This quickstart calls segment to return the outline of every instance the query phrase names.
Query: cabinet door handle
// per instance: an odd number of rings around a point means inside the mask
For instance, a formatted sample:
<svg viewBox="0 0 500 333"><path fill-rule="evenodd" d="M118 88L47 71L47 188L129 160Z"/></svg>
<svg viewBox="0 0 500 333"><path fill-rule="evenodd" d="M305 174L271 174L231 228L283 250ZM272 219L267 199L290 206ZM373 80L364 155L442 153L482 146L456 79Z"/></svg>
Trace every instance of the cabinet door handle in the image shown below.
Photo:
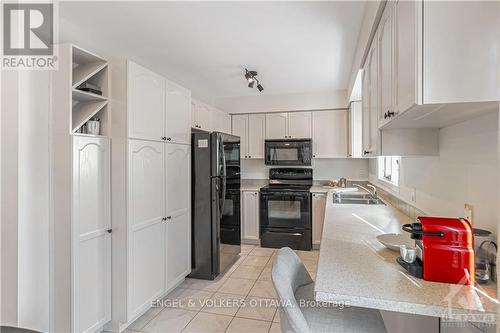
<svg viewBox="0 0 500 333"><path fill-rule="evenodd" d="M371 154L371 151L366 150L362 153L365 155Z"/></svg>
<svg viewBox="0 0 500 333"><path fill-rule="evenodd" d="M107 229L107 231L106 229L107 233L111 234L112 233L112 229Z"/></svg>

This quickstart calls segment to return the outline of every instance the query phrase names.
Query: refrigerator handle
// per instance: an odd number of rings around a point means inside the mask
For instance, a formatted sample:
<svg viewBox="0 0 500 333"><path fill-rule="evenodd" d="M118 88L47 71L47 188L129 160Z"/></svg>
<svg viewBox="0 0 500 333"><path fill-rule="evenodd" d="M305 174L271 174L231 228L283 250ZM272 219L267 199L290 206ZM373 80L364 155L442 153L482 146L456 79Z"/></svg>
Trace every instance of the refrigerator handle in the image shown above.
<svg viewBox="0 0 500 333"><path fill-rule="evenodd" d="M222 176L221 174L222 186L221 200L220 209L220 217L222 218L223 213L224 209L224 205L226 193L226 159L224 149L224 144L222 136L220 136L219 139L219 146L220 152L222 159Z"/></svg>

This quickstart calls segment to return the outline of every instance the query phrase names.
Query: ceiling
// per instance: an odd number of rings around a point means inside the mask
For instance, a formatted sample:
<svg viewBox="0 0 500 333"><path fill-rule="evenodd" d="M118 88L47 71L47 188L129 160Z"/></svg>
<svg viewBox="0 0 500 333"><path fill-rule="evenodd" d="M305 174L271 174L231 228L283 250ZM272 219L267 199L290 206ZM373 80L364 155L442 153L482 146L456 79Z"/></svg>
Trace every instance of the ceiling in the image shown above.
<svg viewBox="0 0 500 333"><path fill-rule="evenodd" d="M67 2L59 4L59 14L63 20L80 27L90 36L105 43L110 50L140 63L191 89L195 95L208 96L212 98L259 95L258 89L247 89L243 76L242 65L258 72L265 94L283 94L320 92L347 89L356 44L362 21L365 3L360 1L333 2L253 2ZM59 25L64 30L64 24Z"/></svg>

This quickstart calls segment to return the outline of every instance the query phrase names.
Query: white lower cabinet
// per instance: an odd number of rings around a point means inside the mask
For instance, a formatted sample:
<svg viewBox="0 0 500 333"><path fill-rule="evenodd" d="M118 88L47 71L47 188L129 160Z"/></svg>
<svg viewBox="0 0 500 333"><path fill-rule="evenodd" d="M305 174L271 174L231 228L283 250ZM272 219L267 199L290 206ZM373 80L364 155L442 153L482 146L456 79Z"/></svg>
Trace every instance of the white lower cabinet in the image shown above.
<svg viewBox="0 0 500 333"><path fill-rule="evenodd" d="M72 227L72 293L73 307L72 320L73 332L88 332L101 331L103 327L111 318L111 253L110 186L110 171L109 167L110 151L109 139L78 136L73 136L73 166Z"/></svg>
<svg viewBox="0 0 500 333"><path fill-rule="evenodd" d="M313 245L319 245L321 241L322 234L324 221L327 193L312 193L312 237L313 237L312 241Z"/></svg>
<svg viewBox="0 0 500 333"><path fill-rule="evenodd" d="M242 224L241 228L242 232L242 240L257 241L260 239L259 232L259 191L242 191Z"/></svg>
<svg viewBox="0 0 500 333"><path fill-rule="evenodd" d="M130 140L129 144L128 203L129 235L128 260L128 318L135 318L151 305L151 301L157 299L184 279L189 274L190 266L190 146L186 145L136 140Z"/></svg>

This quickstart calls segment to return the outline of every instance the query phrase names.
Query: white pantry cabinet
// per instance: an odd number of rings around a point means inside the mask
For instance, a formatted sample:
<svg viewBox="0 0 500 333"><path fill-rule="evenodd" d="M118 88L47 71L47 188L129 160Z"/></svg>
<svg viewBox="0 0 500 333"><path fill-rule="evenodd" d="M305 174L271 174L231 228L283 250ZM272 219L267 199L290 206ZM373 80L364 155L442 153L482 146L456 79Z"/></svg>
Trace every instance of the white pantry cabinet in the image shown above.
<svg viewBox="0 0 500 333"><path fill-rule="evenodd" d="M128 309L129 317L133 317L137 313L150 306L150 301L160 296L165 290L165 274L166 270L165 245L165 160L164 143L160 142L129 140L128 205L129 238L128 285Z"/></svg>
<svg viewBox="0 0 500 333"><path fill-rule="evenodd" d="M203 103L196 101L194 104L194 127L200 129L207 131L211 131L210 116L210 111L209 106Z"/></svg>
<svg viewBox="0 0 500 333"><path fill-rule="evenodd" d="M276 139L299 138L311 138L311 112L289 112L285 113L270 113L266 114L266 139Z"/></svg>
<svg viewBox="0 0 500 333"><path fill-rule="evenodd" d="M249 115L245 114L243 115L232 115L232 134L240 137L240 158L245 159L264 159L264 154L265 128L266 118L265 114L251 114Z"/></svg>
<svg viewBox="0 0 500 333"><path fill-rule="evenodd" d="M474 117L480 114L497 109L498 91L498 70L500 62L500 41L497 34L500 29L500 3L496 1L486 2L406 1L388 2L378 27L380 56L380 125L382 129L433 128L442 128Z"/></svg>
<svg viewBox="0 0 500 333"><path fill-rule="evenodd" d="M190 91L170 81L146 68L128 60L127 76L128 75L127 99L128 119L128 138L143 139L159 141L166 141L186 144L190 142L190 135L188 135L191 121L191 95Z"/></svg>
<svg viewBox="0 0 500 333"><path fill-rule="evenodd" d="M108 62L103 58L91 52L70 44L54 45L57 50L59 66L44 83L51 86L51 133L53 144L50 172L55 176L55 181L49 201L54 210L52 215L53 223L52 236L49 241L51 250L48 259L51 263L48 271L56 289L51 302L57 305L54 309L40 309L35 315L41 319L46 315L51 318L48 331L75 332L101 332L111 319L112 275L111 245L115 235L111 227L111 185L110 162L111 156L110 123L111 109L107 99L112 96L109 91ZM99 118L101 126L99 135L80 133L85 123L92 118ZM102 95L82 92L76 88L85 81L101 86ZM31 276L42 284L45 276ZM46 290L51 293L51 286L47 285ZM33 307L38 304L36 294Z"/></svg>
<svg viewBox="0 0 500 333"><path fill-rule="evenodd" d="M123 108L114 114L111 131L113 140L112 159L113 166L112 181L113 260L112 265L112 320L104 329L115 332L122 331L150 308L153 301L162 297L179 285L190 272L190 221L190 173L191 95L190 91L166 79L164 93L165 98L163 138L144 139L132 137L129 129L138 127L132 124L136 118L130 117L135 111L126 102L131 95L130 89L137 86L134 82L135 76L120 74L127 73L127 68L139 66L128 61L115 62L115 76L111 90L117 105L126 105L128 112Z"/></svg>
<svg viewBox="0 0 500 333"><path fill-rule="evenodd" d="M129 140L129 213L130 246L129 251L129 292L130 296L128 305L129 317L133 317L150 306L150 302L180 283L190 271L190 146L188 145L136 140Z"/></svg>
<svg viewBox="0 0 500 333"><path fill-rule="evenodd" d="M332 110L330 111L322 111L312 112L313 154L313 158L346 158L348 154L348 112L345 110Z"/></svg>
<svg viewBox="0 0 500 333"><path fill-rule="evenodd" d="M72 272L73 296L75 300L72 313L73 321L73 332L87 332L99 330L111 319L111 231L110 204L110 147L108 138L100 137L93 137L73 136L73 172L72 183L73 187L72 206L72 253L73 257Z"/></svg>
<svg viewBox="0 0 500 333"><path fill-rule="evenodd" d="M191 162L190 155L190 146L177 144L166 144L166 216L167 220L166 227L166 280L167 284L166 289L169 290L173 288L189 274L191 265L191 255L190 238L191 232L190 205L190 174Z"/></svg>
<svg viewBox="0 0 500 333"><path fill-rule="evenodd" d="M242 232L241 239L255 243L260 239L259 228L259 191L242 191Z"/></svg>
<svg viewBox="0 0 500 333"><path fill-rule="evenodd" d="M312 244L317 247L320 244L322 235L324 221L327 193L321 192L313 192L312 195Z"/></svg>

